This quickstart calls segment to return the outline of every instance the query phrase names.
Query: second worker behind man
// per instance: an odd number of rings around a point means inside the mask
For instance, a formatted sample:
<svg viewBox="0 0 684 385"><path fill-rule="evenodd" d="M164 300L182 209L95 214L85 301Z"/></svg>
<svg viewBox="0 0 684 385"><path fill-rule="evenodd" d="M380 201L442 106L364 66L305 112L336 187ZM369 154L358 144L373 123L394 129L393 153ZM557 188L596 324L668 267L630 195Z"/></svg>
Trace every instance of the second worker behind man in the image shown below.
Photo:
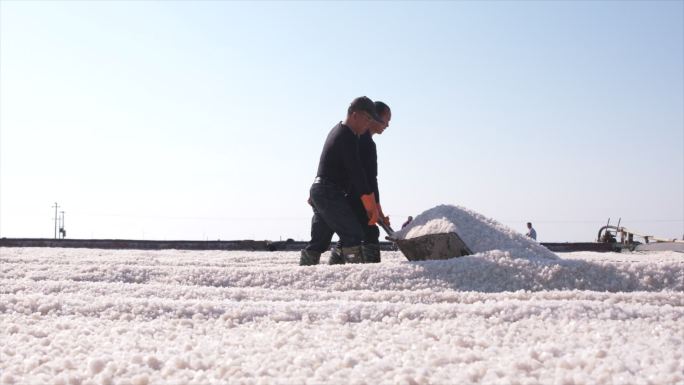
<svg viewBox="0 0 684 385"><path fill-rule="evenodd" d="M310 189L310 200L313 210L311 226L311 240L301 252L300 265L315 265L319 263L321 254L328 249L334 233L338 234L340 240L339 257L350 263L358 263L364 260L361 247L366 233L346 195L352 191L357 192L368 219L367 224L374 225L378 220L379 214L374 191L369 185L360 159L358 147L358 138L366 132L375 122L384 123L377 114L372 100L364 96L354 99L348 108L346 120L337 124L327 136L320 158L316 177Z"/></svg>
<svg viewBox="0 0 684 385"><path fill-rule="evenodd" d="M391 118L391 111L388 105L379 101L374 102L376 112L383 122L373 122L366 133L359 137L359 153L362 165L370 188L374 192L379 214L379 220L390 226L389 218L383 212L380 203L380 198L377 175L378 175L377 152L376 144L373 140L373 135L381 135L389 125ZM347 196L348 201L355 211L359 222L362 226L364 230L364 239L362 247L363 262L368 263L378 263L381 261L379 240L380 232L378 228L375 224L368 224L368 218L364 207L360 198L360 193L351 188ZM342 264L346 262L345 260L337 250L333 250L329 263L332 264Z"/></svg>

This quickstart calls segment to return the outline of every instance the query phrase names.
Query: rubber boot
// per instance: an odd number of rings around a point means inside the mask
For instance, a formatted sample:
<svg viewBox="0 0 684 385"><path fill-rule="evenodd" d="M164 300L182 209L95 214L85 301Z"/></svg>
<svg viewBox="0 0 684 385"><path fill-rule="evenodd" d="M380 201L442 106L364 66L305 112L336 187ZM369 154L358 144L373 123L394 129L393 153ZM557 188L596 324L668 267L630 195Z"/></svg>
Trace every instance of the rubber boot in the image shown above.
<svg viewBox="0 0 684 385"><path fill-rule="evenodd" d="M329 261L329 265L333 265L344 264L345 260L341 252L336 246L331 249L331 253Z"/></svg>
<svg viewBox="0 0 684 385"><path fill-rule="evenodd" d="M351 247L341 248L342 255L346 263L363 263L363 256L361 246Z"/></svg>
<svg viewBox="0 0 684 385"><path fill-rule="evenodd" d="M380 250L380 244L367 244L362 246L362 250L364 263L381 263Z"/></svg>
<svg viewBox="0 0 684 385"><path fill-rule="evenodd" d="M321 253L315 251L303 249L300 254L300 266L308 266L315 265L319 264L320 258Z"/></svg>

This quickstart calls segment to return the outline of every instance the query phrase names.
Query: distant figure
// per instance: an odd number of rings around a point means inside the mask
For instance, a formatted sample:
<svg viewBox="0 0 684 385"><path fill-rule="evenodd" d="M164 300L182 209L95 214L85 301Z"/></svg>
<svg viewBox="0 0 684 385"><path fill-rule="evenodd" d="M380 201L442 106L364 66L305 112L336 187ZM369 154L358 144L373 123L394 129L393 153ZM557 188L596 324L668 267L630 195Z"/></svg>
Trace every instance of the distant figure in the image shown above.
<svg viewBox="0 0 684 385"><path fill-rule="evenodd" d="M535 240L537 239L537 234L535 229L533 228L531 223L529 221L527 224L528 231L526 234L526 236Z"/></svg>
<svg viewBox="0 0 684 385"><path fill-rule="evenodd" d="M610 231L606 230L601 240L602 242L607 243L616 243L617 241L616 239Z"/></svg>
<svg viewBox="0 0 684 385"><path fill-rule="evenodd" d="M406 227L409 223L410 224L413 219L413 217L412 216L408 216L407 220L402 224L402 229Z"/></svg>

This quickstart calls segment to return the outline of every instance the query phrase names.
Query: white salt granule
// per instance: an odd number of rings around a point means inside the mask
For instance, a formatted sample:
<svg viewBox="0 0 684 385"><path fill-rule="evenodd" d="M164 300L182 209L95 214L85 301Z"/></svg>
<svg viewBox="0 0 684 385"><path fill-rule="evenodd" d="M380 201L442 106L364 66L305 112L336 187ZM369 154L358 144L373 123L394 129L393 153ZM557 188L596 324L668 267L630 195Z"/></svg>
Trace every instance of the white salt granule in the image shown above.
<svg viewBox="0 0 684 385"><path fill-rule="evenodd" d="M439 205L420 214L407 226L393 235L395 239L411 239L426 235L455 232L475 254L495 250L508 251L513 258L542 259L557 259L556 255L533 240L493 220L473 211L462 207L450 205Z"/></svg>
<svg viewBox="0 0 684 385"><path fill-rule="evenodd" d="M146 360L147 365L151 368L155 370L160 370L163 366L163 362L162 362L154 356L148 356Z"/></svg>
<svg viewBox="0 0 684 385"><path fill-rule="evenodd" d="M99 359L94 359L96 358L89 360L88 365L89 371L91 375L97 374L103 370L106 364L105 360Z"/></svg>

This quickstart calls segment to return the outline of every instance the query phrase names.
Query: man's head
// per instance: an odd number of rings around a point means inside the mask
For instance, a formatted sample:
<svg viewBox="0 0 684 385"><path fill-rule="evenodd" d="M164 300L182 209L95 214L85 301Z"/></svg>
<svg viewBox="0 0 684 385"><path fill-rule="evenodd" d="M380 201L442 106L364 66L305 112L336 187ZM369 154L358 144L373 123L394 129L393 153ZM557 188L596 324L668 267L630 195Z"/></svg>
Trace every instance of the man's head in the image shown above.
<svg viewBox="0 0 684 385"><path fill-rule="evenodd" d="M527 224L527 228L530 229L532 228L532 225L529 221Z"/></svg>
<svg viewBox="0 0 684 385"><path fill-rule="evenodd" d="M376 112L375 105L371 99L365 96L361 96L353 100L348 108L345 124L358 134L364 134L374 123L383 122Z"/></svg>
<svg viewBox="0 0 684 385"><path fill-rule="evenodd" d="M391 111L388 105L380 101L374 102L375 110L382 122L374 122L369 129L372 134L382 134L389 125L391 118Z"/></svg>

